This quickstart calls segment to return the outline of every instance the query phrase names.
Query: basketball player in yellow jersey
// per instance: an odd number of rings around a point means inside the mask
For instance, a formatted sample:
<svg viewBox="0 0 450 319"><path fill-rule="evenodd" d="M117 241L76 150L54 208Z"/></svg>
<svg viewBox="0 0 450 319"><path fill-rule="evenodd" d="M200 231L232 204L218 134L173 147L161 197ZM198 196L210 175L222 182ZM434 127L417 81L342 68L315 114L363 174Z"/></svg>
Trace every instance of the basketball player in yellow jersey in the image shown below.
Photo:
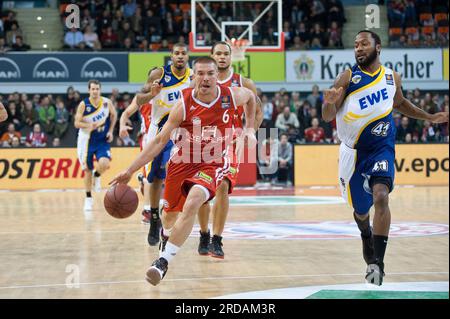
<svg viewBox="0 0 450 319"><path fill-rule="evenodd" d="M389 193L393 190L394 180L395 140L396 130L393 119L393 109L412 118L438 123L448 122L449 114L445 112L430 114L415 106L403 96L400 75L380 63L381 42L379 36L371 31L363 30L356 35L354 48L356 63L353 67L339 74L335 81L333 88L324 91L324 103L322 107L322 118L328 122L336 118L338 135L341 141L339 161L339 183L342 195L354 210L354 218L360 231L363 245L363 257L367 264L366 282L376 285L381 285L384 277L384 260L391 220L389 205ZM373 230L370 224L369 210L373 205L375 209L373 221Z"/></svg>
<svg viewBox="0 0 450 319"><path fill-rule="evenodd" d="M78 159L85 174L84 181L86 192L86 197L84 207L85 212L93 209L93 201L91 193L92 185L94 181L94 191L100 192L101 188L100 179L101 174L109 168L111 159L110 144L113 140L113 131L117 118L117 114L115 108L110 100L100 95L101 85L99 81L95 80L88 81L89 97L80 102L76 112L74 124L79 130L77 143ZM95 171L93 160L94 154L98 163Z"/></svg>
<svg viewBox="0 0 450 319"><path fill-rule="evenodd" d="M0 101L0 122L6 121L8 117L7 111L6 110L3 104Z"/></svg>
<svg viewBox="0 0 450 319"><path fill-rule="evenodd" d="M189 58L187 45L182 43L178 43L173 46L171 54L171 64L152 70L144 87L141 93L136 95L136 100L139 107L146 103L151 102L152 107L150 124L147 139L148 142L152 141L161 130L164 125L167 121L171 110L176 103L182 98L181 90L190 86L192 74L192 70L187 66ZM144 207L144 218L149 219L150 226L149 230L148 239L149 245L153 246L158 244L161 236L168 236L170 229L160 231L162 226L159 214L159 205L163 183L166 176L166 164L169 160L173 143L169 141L163 151L149 163L149 173L146 179L150 185L150 207Z"/></svg>
<svg viewBox="0 0 450 319"><path fill-rule="evenodd" d="M201 208L198 215L200 227L200 240L198 248L198 254L205 256L209 255L213 257L223 259L224 255L222 247L222 236L229 208L229 193L231 193L237 181L238 165L234 160L230 168L230 172L225 178L217 190L216 196L212 210L213 214L213 236L211 237L208 226L210 211L209 203L205 203ZM255 130L256 132L262 122L263 116L261 108L261 102L257 95L256 87L253 81L233 72L233 68L231 64L231 47L227 42L221 41L213 44L211 51L211 57L217 62L219 72L218 79L218 83L230 87L245 87L251 90L255 95L257 104L255 118ZM238 129L243 129L241 118L235 118L234 123L234 127ZM239 116L242 116L242 106L240 106Z"/></svg>

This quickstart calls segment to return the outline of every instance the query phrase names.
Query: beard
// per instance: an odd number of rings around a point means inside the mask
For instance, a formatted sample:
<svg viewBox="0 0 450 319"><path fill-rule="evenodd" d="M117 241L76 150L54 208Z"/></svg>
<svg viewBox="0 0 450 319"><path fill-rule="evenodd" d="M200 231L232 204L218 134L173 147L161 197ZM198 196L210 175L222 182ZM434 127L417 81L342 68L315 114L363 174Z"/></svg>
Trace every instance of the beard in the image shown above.
<svg viewBox="0 0 450 319"><path fill-rule="evenodd" d="M366 68L370 66L377 58L378 56L378 54L375 48L362 62L359 62L357 58L356 59L357 64L361 67Z"/></svg>
<svg viewBox="0 0 450 319"><path fill-rule="evenodd" d="M181 70L186 67L185 66L184 64L180 65L177 63L172 63L172 64L177 70Z"/></svg>

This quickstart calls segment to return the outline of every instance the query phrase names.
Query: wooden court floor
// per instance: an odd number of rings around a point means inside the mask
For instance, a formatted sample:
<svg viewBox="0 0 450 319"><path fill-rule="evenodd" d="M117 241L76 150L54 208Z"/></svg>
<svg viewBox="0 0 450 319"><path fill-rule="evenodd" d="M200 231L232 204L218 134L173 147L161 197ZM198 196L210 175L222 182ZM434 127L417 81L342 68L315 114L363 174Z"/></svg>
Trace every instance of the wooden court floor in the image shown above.
<svg viewBox="0 0 450 319"><path fill-rule="evenodd" d="M158 254L156 247L149 247L146 241L148 226L141 224L139 212L125 220L112 219L102 208L103 194L95 194L96 209L88 215L82 211L83 192L76 191L58 192L0 192L0 298L210 298L239 293L272 289L307 286L363 283L365 267L361 252L361 243L358 238L340 239L309 239L245 238L245 234L239 238L224 238L225 260L220 260L197 255L198 237L191 236L170 265L168 274L159 286L153 287L144 281L145 271ZM386 256L386 283L396 282L448 281L449 261L449 232L428 236L425 230L425 236L396 237L390 238ZM245 224L282 222L294 225L299 222L352 222L351 210L345 204L332 202L323 204L285 205L267 203L255 206L231 206L228 224L235 228ZM449 187L397 187L391 196L392 223L428 223L449 226ZM297 189L292 191L298 196L338 196L337 189Z"/></svg>

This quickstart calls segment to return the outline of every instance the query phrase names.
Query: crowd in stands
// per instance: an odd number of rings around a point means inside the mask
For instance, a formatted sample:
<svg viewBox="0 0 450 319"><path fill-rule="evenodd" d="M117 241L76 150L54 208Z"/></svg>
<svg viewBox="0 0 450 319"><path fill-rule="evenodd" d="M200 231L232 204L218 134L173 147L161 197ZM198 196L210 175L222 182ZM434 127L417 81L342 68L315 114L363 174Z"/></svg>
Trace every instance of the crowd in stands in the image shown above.
<svg viewBox="0 0 450 319"><path fill-rule="evenodd" d="M26 51L30 50L30 46L24 42L24 36L22 31L17 20L16 15L13 11L9 11L5 17L0 16L0 54L5 53L8 51Z"/></svg>
<svg viewBox="0 0 450 319"><path fill-rule="evenodd" d="M448 46L449 40L448 1L444 0L390 0L387 4L389 27L389 34L390 46L399 48L408 47L443 47Z"/></svg>

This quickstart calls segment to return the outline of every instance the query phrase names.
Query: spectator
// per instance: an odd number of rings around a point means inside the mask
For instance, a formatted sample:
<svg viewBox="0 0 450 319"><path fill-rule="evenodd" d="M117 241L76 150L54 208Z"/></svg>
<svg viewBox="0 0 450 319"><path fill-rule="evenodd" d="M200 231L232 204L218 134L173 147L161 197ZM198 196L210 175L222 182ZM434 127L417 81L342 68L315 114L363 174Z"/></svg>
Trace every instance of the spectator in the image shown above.
<svg viewBox="0 0 450 319"><path fill-rule="evenodd" d="M17 137L20 141L21 135L21 133L16 131L14 123L9 123L8 126L7 132L6 132L1 136L0 141L3 146L4 147L8 147L12 146L12 143L13 137Z"/></svg>
<svg viewBox="0 0 450 319"><path fill-rule="evenodd" d="M5 39L2 37L0 37L0 54L3 54L11 50L11 49L6 43Z"/></svg>
<svg viewBox="0 0 450 319"><path fill-rule="evenodd" d="M307 96L307 100L313 108L320 108L321 106L322 100L320 94L318 85L314 84L312 88L312 92Z"/></svg>
<svg viewBox="0 0 450 319"><path fill-rule="evenodd" d="M8 103L7 114L8 112L8 122L12 123L14 124L16 129L20 131L23 125L21 120L22 118L22 113L20 109L19 107L18 109L16 102L12 101Z"/></svg>
<svg viewBox="0 0 450 319"><path fill-rule="evenodd" d="M289 143L287 134L281 134L278 149L278 164L277 181L287 182L288 186L292 185L291 176L292 168L293 152L293 148L291 143Z"/></svg>
<svg viewBox="0 0 450 319"><path fill-rule="evenodd" d="M305 138L306 142L311 143L324 143L325 139L325 132L323 128L319 126L319 121L317 117L314 117L311 121L311 127L310 127L305 130Z"/></svg>
<svg viewBox="0 0 450 319"><path fill-rule="evenodd" d="M287 132L290 126L297 128L299 128L300 125L298 120L295 114L291 113L289 106L285 106L282 113L278 115L275 123L275 127L279 129L282 133Z"/></svg>
<svg viewBox="0 0 450 319"><path fill-rule="evenodd" d="M126 21L124 21L122 25L122 29L118 31L118 40L120 44L123 44L126 38L129 38L131 41L132 45L134 45L135 35L134 31L132 29L131 31L130 23Z"/></svg>
<svg viewBox="0 0 450 319"><path fill-rule="evenodd" d="M137 9L137 5L135 0L127 0L125 4L123 6L123 14L125 18L129 18L135 15L135 13Z"/></svg>
<svg viewBox="0 0 450 319"><path fill-rule="evenodd" d="M120 43L124 43L121 45L121 49L127 51L131 51L135 49L135 48L132 42L131 38L127 37L128 38L125 38L123 42Z"/></svg>
<svg viewBox="0 0 450 319"><path fill-rule="evenodd" d="M18 27L18 23L17 22L13 22L11 26L11 30L6 33L6 43L12 45L16 43L16 40L18 36L23 36L21 29Z"/></svg>
<svg viewBox="0 0 450 319"><path fill-rule="evenodd" d="M411 134L411 138L413 133L409 123L409 118L405 116L403 116L401 120L401 124L397 129L396 141L401 142L405 142L407 133L408 134Z"/></svg>
<svg viewBox="0 0 450 319"><path fill-rule="evenodd" d="M84 41L83 34L74 27L71 30L67 32L64 38L64 48L73 49L75 49L79 47L80 43Z"/></svg>
<svg viewBox="0 0 450 319"><path fill-rule="evenodd" d="M118 44L118 37L116 33L113 33L113 30L111 26L109 26L109 28L108 26L103 34L102 33L101 39L102 47L107 48L116 48Z"/></svg>
<svg viewBox="0 0 450 319"><path fill-rule="evenodd" d="M33 106L33 105L32 101L26 100L24 110L22 114L22 123L32 129L33 125L39 121L39 115L37 111Z"/></svg>
<svg viewBox="0 0 450 319"><path fill-rule="evenodd" d="M68 128L69 122L69 113L65 107L64 103L60 97L58 97L57 100L56 105L55 126L54 132L54 136L58 138L62 138L65 134Z"/></svg>
<svg viewBox="0 0 450 319"><path fill-rule="evenodd" d="M92 27L89 25L87 26L86 26L83 37L83 40L86 45L91 48L94 48L95 46L99 41L97 33L96 33L92 31Z"/></svg>
<svg viewBox="0 0 450 319"><path fill-rule="evenodd" d="M27 44L23 43L23 39L22 36L18 36L16 37L16 41L12 46L11 52L12 51L27 51L31 49L31 47Z"/></svg>
<svg viewBox="0 0 450 319"><path fill-rule="evenodd" d="M55 147L60 147L61 145L60 138L56 137L55 137L52 142L52 146Z"/></svg>
<svg viewBox="0 0 450 319"><path fill-rule="evenodd" d="M47 145L47 135L43 132L41 132L41 127L39 123L36 123L33 128L33 131L28 134L26 141L26 146L29 147L46 147Z"/></svg>
<svg viewBox="0 0 450 319"><path fill-rule="evenodd" d="M12 139L11 143L11 147L14 148L20 147L21 145L21 141L19 137L15 136Z"/></svg>
<svg viewBox="0 0 450 319"><path fill-rule="evenodd" d="M411 143L413 142L412 138L412 134L411 133L407 133L405 136L405 138L404 142L407 143Z"/></svg>
<svg viewBox="0 0 450 319"><path fill-rule="evenodd" d="M421 141L424 142L435 142L437 141L435 128L433 127L429 121L424 121L424 126L422 130Z"/></svg>
<svg viewBox="0 0 450 319"><path fill-rule="evenodd" d="M53 105L50 105L50 100L48 96L46 96L42 98L39 109L38 108L40 127L41 129L41 125L45 133L49 134L53 131L55 123L55 121L54 123L56 113Z"/></svg>

